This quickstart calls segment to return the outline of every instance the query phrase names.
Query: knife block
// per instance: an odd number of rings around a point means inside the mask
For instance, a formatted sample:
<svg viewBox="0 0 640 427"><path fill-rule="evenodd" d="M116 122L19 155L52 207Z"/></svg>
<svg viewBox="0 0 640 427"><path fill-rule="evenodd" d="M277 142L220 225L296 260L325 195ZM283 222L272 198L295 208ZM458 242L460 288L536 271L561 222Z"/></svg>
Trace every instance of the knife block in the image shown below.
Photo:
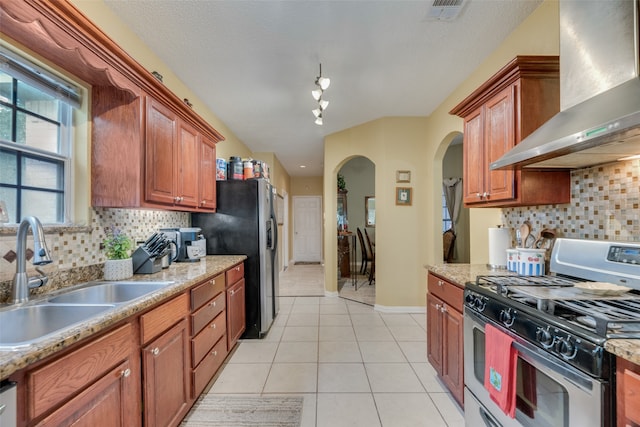
<svg viewBox="0 0 640 427"><path fill-rule="evenodd" d="M161 258L157 258L152 256L146 249L141 246L134 251L132 256L133 266L133 270L134 274L151 274L156 273L162 270L162 265Z"/></svg>

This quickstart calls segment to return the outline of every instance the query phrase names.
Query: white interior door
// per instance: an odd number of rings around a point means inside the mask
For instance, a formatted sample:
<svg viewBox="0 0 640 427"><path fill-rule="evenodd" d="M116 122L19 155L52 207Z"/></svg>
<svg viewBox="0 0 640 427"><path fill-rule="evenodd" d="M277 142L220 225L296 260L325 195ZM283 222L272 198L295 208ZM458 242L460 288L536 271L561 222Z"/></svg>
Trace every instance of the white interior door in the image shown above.
<svg viewBox="0 0 640 427"><path fill-rule="evenodd" d="M294 227L293 250L294 261L317 262L321 262L321 223L322 225L321 217L322 209L320 196L293 196L293 223Z"/></svg>

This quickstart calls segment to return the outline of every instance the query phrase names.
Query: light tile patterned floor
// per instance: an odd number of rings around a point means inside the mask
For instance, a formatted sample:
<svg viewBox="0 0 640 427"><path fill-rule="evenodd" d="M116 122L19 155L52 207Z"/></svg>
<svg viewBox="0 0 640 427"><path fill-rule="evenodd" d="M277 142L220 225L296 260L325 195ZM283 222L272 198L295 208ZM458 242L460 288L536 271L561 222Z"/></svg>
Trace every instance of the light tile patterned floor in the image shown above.
<svg viewBox="0 0 640 427"><path fill-rule="evenodd" d="M390 427L449 426L464 426L463 414L439 380L426 358L426 322L422 314L384 314L374 311L372 307L340 298L316 297L281 297L281 310L266 338L261 340L242 340L208 392L217 394L276 395L294 394L304 396L303 427L378 426Z"/></svg>

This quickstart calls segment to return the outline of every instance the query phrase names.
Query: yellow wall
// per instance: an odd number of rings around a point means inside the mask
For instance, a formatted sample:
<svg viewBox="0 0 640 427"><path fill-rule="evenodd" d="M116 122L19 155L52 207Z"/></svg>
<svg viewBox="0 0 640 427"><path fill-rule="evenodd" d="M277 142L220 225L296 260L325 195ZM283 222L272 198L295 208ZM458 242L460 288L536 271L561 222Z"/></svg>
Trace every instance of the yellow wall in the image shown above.
<svg viewBox="0 0 640 427"><path fill-rule="evenodd" d="M448 115L448 111L516 55L547 54L557 55L559 51L558 4L556 0L547 0L490 55L428 118L382 118L326 137L323 185L325 228L324 238L326 271L337 271L335 229L336 172L350 157L361 155L368 157L376 166L376 194L377 222L376 226L377 288L377 304L380 308L424 306L425 274L424 265L439 262L441 255L441 192L442 160L448 144L462 129L462 119ZM251 157L252 153L203 103L195 94L186 86L101 1L71 0L74 4L147 69L159 71L164 77L164 83L179 96L189 98L194 105L194 110L225 136L226 141L218 145L218 156L227 158L232 155ZM501 221L499 209L470 209L470 247L472 263L485 263L487 259L487 228L497 224ZM413 188L413 206L395 206L395 170L410 170L412 174L411 183L401 185ZM336 275L326 274L326 290L335 292L337 288Z"/></svg>
<svg viewBox="0 0 640 427"><path fill-rule="evenodd" d="M442 161L448 145L462 130L462 119L447 113L458 103L517 55L559 54L558 2L547 0L537 9L427 118L386 118L370 122L326 137L324 169L325 227L326 271L337 271L335 228L335 212L336 172L351 156L362 155L373 161L376 167L376 241L380 242L376 248L376 305L381 309L395 310L408 307L425 306L426 272L423 266L440 262L442 252L441 233L441 195ZM470 262L482 264L488 262L487 229L501 223L501 209L470 209ZM412 207L395 205L395 170L411 170L412 176L411 183L401 185L412 187L415 194ZM326 274L326 290L335 292L338 284L335 275Z"/></svg>

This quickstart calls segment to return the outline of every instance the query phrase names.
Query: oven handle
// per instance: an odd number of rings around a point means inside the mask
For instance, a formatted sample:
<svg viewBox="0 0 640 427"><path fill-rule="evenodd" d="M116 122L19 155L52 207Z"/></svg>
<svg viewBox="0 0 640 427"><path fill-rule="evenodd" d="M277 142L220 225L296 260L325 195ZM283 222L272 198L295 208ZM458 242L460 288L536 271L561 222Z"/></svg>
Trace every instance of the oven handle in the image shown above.
<svg viewBox="0 0 640 427"><path fill-rule="evenodd" d="M484 407L480 406L478 408L481 417L487 427L502 427L502 426Z"/></svg>
<svg viewBox="0 0 640 427"><path fill-rule="evenodd" d="M486 323L490 323L501 331L505 332L514 339L513 345L525 360L532 361L562 376L569 381L575 386L590 393L593 389L595 380L575 369L568 366L563 366L554 361L555 356L550 355L543 350L525 341L521 338L513 333L504 329L501 325L484 318L465 307L465 317L464 322L470 321L480 326L483 331Z"/></svg>

